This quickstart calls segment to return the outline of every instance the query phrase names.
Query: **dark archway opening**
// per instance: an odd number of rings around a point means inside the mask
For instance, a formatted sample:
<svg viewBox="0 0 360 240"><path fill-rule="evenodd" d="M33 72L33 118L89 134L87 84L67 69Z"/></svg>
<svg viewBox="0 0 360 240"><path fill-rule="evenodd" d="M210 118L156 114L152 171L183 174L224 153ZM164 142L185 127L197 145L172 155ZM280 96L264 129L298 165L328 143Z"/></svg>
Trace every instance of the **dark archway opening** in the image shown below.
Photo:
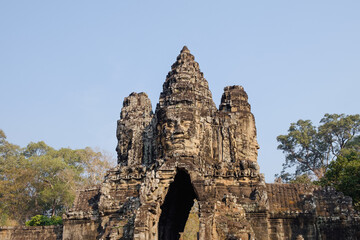
<svg viewBox="0 0 360 240"><path fill-rule="evenodd" d="M182 170L179 170L175 177L174 182L171 183L163 204L161 207L162 211L159 222L158 235L159 233L159 240L178 240L180 237L180 233L184 231L184 228L189 215L190 210L194 203L194 199L196 198L196 194L193 188L189 174Z"/></svg>

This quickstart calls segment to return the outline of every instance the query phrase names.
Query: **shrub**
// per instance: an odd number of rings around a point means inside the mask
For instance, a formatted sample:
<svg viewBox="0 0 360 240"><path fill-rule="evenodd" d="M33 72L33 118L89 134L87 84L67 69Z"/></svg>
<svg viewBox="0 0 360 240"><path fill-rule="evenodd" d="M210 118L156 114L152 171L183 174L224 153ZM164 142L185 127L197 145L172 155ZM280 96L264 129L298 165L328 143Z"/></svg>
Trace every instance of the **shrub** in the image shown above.
<svg viewBox="0 0 360 240"><path fill-rule="evenodd" d="M41 226L58 225L62 225L62 218L59 216L53 216L49 218L49 217L42 215L37 215L33 217L32 216L31 220L26 222L26 226Z"/></svg>

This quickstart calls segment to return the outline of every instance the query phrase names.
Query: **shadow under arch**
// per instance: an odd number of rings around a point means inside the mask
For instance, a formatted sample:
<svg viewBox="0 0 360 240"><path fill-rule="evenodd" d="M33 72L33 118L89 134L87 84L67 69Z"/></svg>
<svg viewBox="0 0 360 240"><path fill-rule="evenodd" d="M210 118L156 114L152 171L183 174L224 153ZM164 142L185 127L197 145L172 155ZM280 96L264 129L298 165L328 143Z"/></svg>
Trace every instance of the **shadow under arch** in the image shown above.
<svg viewBox="0 0 360 240"><path fill-rule="evenodd" d="M185 225L189 215L191 209L197 196L194 190L193 186L191 182L190 176L185 170L179 169L175 177L174 182L171 183L163 204L161 207L162 212L159 220L158 231L159 240L178 240L180 237L180 233L184 231Z"/></svg>

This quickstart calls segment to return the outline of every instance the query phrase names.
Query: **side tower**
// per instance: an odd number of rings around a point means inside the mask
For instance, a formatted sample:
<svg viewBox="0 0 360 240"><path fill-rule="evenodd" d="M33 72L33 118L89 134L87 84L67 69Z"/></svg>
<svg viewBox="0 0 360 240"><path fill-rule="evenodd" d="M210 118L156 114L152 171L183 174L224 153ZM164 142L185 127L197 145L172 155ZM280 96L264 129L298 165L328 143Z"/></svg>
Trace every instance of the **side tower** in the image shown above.
<svg viewBox="0 0 360 240"><path fill-rule="evenodd" d="M154 122L154 116L152 109L151 102L146 93L140 92L142 93L132 93L123 100L123 107L120 114L120 119L117 123L117 129L116 134L118 141L116 149L118 156L118 164L122 166L138 166L143 165L150 166L155 158L155 146L153 138Z"/></svg>

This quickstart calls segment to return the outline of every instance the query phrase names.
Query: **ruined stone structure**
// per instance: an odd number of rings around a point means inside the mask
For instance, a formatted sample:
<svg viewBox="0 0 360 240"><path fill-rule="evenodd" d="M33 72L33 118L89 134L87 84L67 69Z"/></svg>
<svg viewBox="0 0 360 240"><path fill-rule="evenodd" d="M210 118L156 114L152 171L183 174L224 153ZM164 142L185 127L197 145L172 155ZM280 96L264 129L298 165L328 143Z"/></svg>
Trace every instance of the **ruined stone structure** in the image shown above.
<svg viewBox="0 0 360 240"><path fill-rule="evenodd" d="M19 226L13 227L9 226L5 227L0 227L0 240L62 240L62 238L63 226L59 225L55 225L57 226Z"/></svg>
<svg viewBox="0 0 360 240"><path fill-rule="evenodd" d="M360 239L360 216L353 210L351 199L331 189L302 185L280 184L266 184L257 164L257 152L259 147L257 142L255 122L246 92L241 86L225 87L219 109L215 105L206 80L189 50L184 46L166 78L160 98L154 114L148 96L144 93L133 93L125 98L117 126L117 140L118 165L109 171L103 183L99 186L79 192L73 207L65 216L62 237L67 240L86 239L121 239L152 240L197 239L206 240L229 239L247 240L320 239Z"/></svg>

